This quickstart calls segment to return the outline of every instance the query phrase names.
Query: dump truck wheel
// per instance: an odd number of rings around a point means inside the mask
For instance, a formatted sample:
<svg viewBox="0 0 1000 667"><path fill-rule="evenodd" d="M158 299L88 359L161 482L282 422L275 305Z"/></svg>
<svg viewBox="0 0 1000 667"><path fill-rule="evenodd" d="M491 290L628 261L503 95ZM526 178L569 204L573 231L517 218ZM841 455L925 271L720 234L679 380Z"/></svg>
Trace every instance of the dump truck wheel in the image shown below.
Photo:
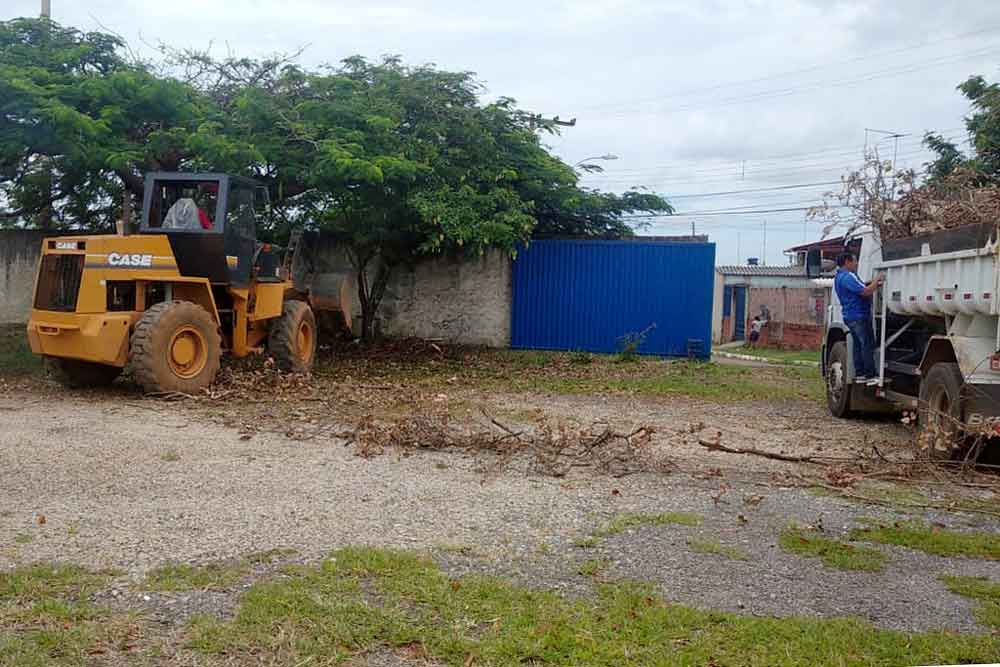
<svg viewBox="0 0 1000 667"><path fill-rule="evenodd" d="M46 361L47 368L53 377L66 387L76 389L80 388L109 386L122 373L123 369L119 367L78 360L50 357Z"/></svg>
<svg viewBox="0 0 1000 667"><path fill-rule="evenodd" d="M220 368L221 340L216 323L207 311L195 303L183 301L157 303L146 311L136 326L131 339L131 357L134 377L147 393L172 392L195 393L211 384Z"/></svg>
<svg viewBox="0 0 1000 667"><path fill-rule="evenodd" d="M847 379L848 363L846 342L840 341L833 345L830 352L825 381L828 407L832 415L839 418L847 418L851 416L850 404L851 386Z"/></svg>
<svg viewBox="0 0 1000 667"><path fill-rule="evenodd" d="M285 301L282 314L272 322L268 342L269 350L280 370L296 372L310 372L315 358L317 339L317 329L315 317L309 305L301 301Z"/></svg>
<svg viewBox="0 0 1000 667"><path fill-rule="evenodd" d="M920 386L918 424L920 428L920 442L929 457L937 459L949 459L960 455L965 449L964 425L962 421L962 391L964 381L959 365L955 363L938 363L933 365L922 381Z"/></svg>

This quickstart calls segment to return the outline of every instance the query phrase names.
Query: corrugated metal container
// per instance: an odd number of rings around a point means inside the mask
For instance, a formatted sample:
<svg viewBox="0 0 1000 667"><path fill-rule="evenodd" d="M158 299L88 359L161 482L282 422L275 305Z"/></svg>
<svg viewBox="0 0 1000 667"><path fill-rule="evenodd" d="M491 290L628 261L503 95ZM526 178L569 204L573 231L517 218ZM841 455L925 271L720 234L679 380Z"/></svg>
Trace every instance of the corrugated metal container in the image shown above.
<svg viewBox="0 0 1000 667"><path fill-rule="evenodd" d="M513 273L512 347L524 349L582 350L609 353L620 351L623 337L649 329L639 350L641 354L710 357L715 244L694 242L537 240L518 254Z"/></svg>

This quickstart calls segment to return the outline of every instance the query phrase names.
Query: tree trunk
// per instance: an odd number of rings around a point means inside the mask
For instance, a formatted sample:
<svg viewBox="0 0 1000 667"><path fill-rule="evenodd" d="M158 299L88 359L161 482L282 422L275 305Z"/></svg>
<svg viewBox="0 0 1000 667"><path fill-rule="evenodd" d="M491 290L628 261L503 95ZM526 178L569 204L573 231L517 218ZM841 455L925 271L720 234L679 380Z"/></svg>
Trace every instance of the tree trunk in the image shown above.
<svg viewBox="0 0 1000 667"><path fill-rule="evenodd" d="M377 250L360 251L356 249L348 249L348 255L357 277L358 295L361 307L361 337L364 342L372 342L375 338L375 321L393 268L391 264L387 263ZM373 260L377 260L378 264L373 281L369 279L368 268Z"/></svg>

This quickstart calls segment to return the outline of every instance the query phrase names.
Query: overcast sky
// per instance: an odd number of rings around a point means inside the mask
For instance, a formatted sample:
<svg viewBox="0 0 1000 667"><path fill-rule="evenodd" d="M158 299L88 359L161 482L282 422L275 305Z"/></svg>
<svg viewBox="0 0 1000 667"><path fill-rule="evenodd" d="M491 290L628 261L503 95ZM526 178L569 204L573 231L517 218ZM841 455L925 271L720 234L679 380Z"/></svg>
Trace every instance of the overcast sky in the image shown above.
<svg viewBox="0 0 1000 667"><path fill-rule="evenodd" d="M450 0L416 2L313 0L52 0L54 20L83 29L111 28L138 48L160 41L256 57L308 46L301 60L308 65L335 62L350 55L400 54L408 62L477 72L490 97L511 96L529 110L578 122L548 144L570 164L592 156L615 155L604 174L587 175L584 184L618 191L642 185L668 197L682 214L669 223L656 222L647 233L690 233L691 223L717 243L718 265L763 254L765 219L767 263L786 263L783 248L820 237L819 224L805 222L803 211L773 211L810 205L834 185L771 190L761 189L831 182L860 159L868 127L907 135L897 140L880 133L867 134L888 158L896 149L898 165L920 167L927 158L918 141L926 129L963 139L962 120L969 108L954 87L972 73L1000 79L1000 3L994 1L871 0L865 1L728 1L606 0L474 2ZM37 14L41 0L2 0L0 19Z"/></svg>

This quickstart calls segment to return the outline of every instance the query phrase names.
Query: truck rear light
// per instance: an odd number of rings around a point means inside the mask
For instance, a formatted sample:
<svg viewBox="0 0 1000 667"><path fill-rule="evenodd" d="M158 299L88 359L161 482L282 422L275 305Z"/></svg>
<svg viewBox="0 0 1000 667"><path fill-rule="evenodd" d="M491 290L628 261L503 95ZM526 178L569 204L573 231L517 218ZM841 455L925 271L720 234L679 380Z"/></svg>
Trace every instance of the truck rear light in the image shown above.
<svg viewBox="0 0 1000 667"><path fill-rule="evenodd" d="M951 301L949 300L953 300L953 297L954 295L950 293L945 293L944 296L944 300Z"/></svg>
<svg viewBox="0 0 1000 667"><path fill-rule="evenodd" d="M966 300L972 300L973 298L973 294L971 293L964 293L963 295L963 299Z"/></svg>
<svg viewBox="0 0 1000 667"><path fill-rule="evenodd" d="M990 300L992 295L990 294L992 293L984 293L983 295L983 299L986 300Z"/></svg>
<svg viewBox="0 0 1000 667"><path fill-rule="evenodd" d="M1000 353L996 353L990 357L990 367L991 371L995 371L1000 372Z"/></svg>

